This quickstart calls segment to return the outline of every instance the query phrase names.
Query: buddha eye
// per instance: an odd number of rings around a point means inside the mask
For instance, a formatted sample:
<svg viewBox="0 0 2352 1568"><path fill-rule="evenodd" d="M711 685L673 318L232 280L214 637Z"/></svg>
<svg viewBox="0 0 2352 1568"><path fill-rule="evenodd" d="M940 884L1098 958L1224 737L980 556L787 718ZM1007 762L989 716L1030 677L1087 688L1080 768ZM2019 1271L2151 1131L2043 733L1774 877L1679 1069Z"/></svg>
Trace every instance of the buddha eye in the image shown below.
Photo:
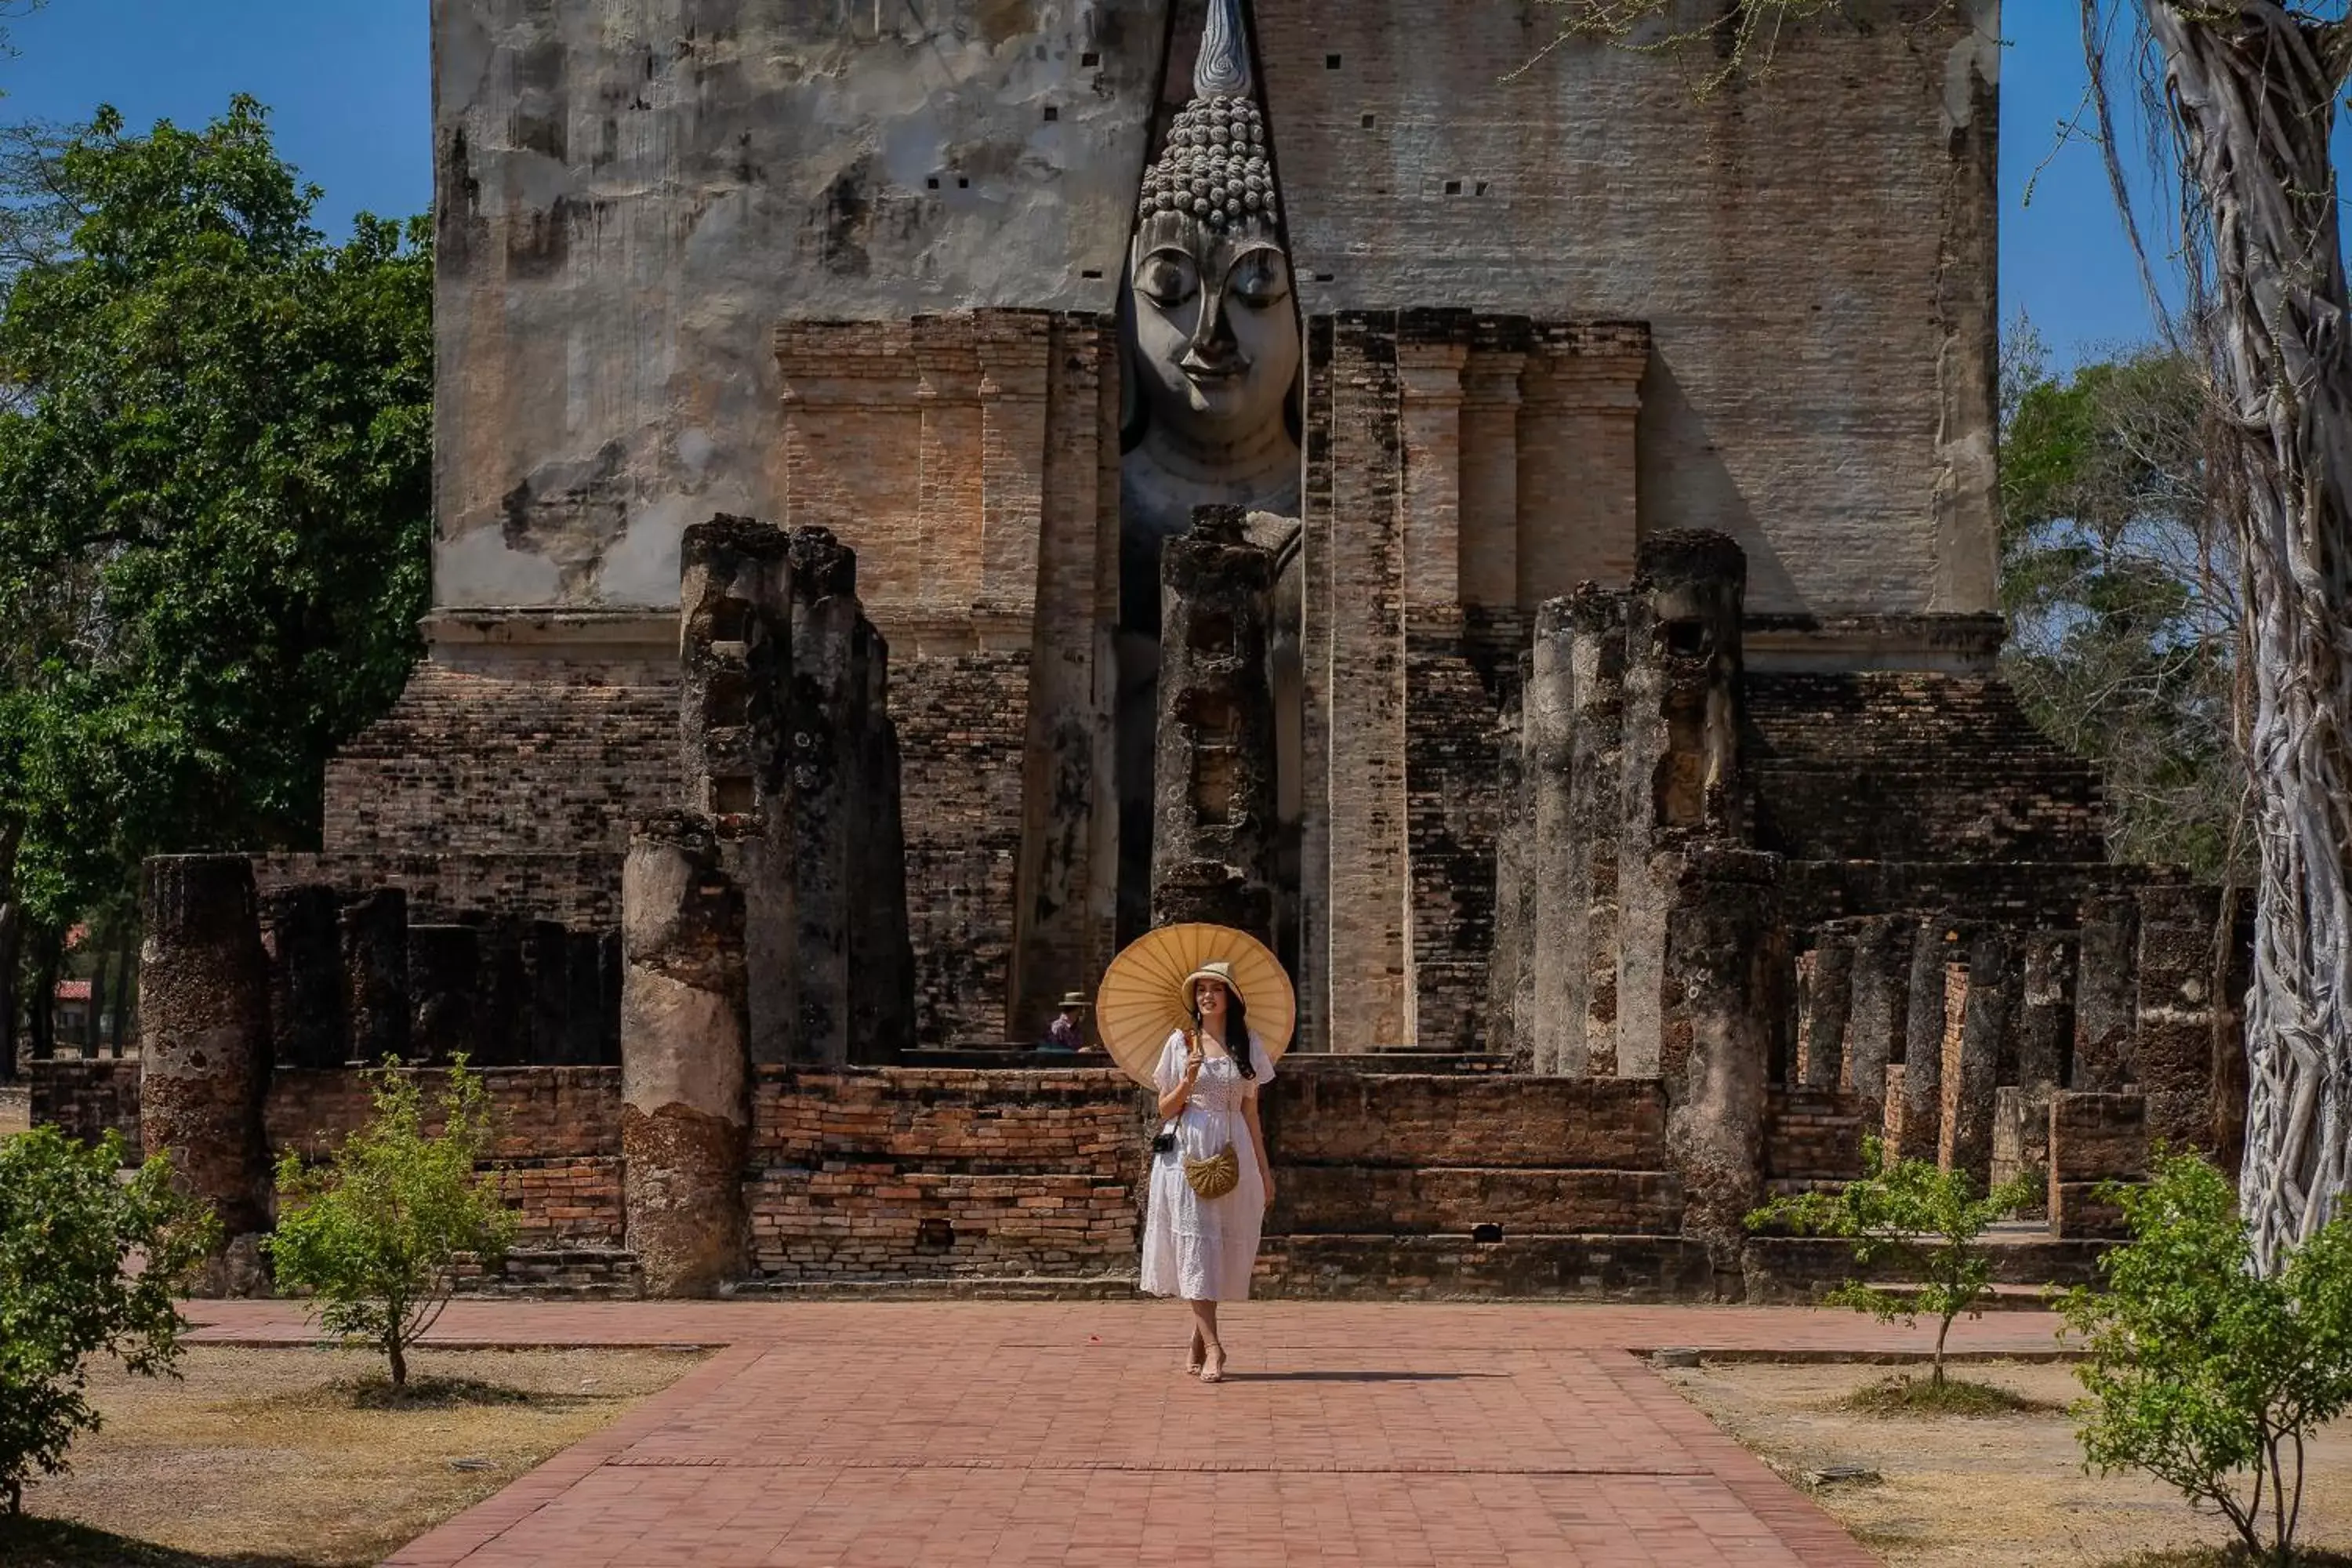
<svg viewBox="0 0 2352 1568"><path fill-rule="evenodd" d="M1286 294L1286 274L1278 254L1268 250L1258 250L1246 255L1237 263L1229 276L1228 292L1242 302L1262 308L1278 301Z"/></svg>
<svg viewBox="0 0 2352 1568"><path fill-rule="evenodd" d="M1192 259L1180 251L1162 250L1147 257L1139 268L1135 279L1137 290L1161 309L1171 309L1191 300L1200 288L1197 268Z"/></svg>

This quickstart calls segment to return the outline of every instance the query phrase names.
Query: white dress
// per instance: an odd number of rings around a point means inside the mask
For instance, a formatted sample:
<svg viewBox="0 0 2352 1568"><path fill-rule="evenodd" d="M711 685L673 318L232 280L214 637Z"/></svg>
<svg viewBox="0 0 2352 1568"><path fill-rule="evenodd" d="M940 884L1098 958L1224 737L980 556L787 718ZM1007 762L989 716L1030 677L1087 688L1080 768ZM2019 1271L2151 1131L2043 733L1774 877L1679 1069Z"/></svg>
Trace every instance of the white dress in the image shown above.
<svg viewBox="0 0 2352 1568"><path fill-rule="evenodd" d="M1247 1300L1265 1210L1265 1187L1243 1102L1249 1086L1230 1057L1213 1057L1205 1062L1176 1125L1176 1150L1152 1156L1139 1284L1146 1294L1221 1301ZM1202 1200L1183 1179L1181 1159L1212 1159L1230 1141L1242 1173L1235 1190L1217 1200ZM1171 1033L1154 1075L1162 1094L1177 1087L1183 1076L1187 1042L1181 1031ZM1257 1085L1262 1088L1273 1076L1272 1062L1254 1032L1248 1047Z"/></svg>

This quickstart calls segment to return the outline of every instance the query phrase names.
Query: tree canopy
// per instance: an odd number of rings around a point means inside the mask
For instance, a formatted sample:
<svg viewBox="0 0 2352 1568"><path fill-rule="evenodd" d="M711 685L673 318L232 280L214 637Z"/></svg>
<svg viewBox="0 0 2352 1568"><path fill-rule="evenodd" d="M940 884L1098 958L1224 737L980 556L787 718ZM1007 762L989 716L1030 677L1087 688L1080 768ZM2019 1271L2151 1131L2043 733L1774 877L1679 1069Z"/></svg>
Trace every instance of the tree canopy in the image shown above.
<svg viewBox="0 0 2352 1568"><path fill-rule="evenodd" d="M362 216L341 244L330 243L310 221L319 194L277 154L262 106L243 96L201 132L163 123L133 135L110 109L54 147L26 149L71 223L58 254L23 254L0 301L0 623L12 628L0 652L0 850L16 836L16 893L35 921L60 925L123 889L139 857L160 851L300 845L315 837L324 757L394 699L417 650L415 623L425 605L429 536L431 281L425 223Z"/></svg>

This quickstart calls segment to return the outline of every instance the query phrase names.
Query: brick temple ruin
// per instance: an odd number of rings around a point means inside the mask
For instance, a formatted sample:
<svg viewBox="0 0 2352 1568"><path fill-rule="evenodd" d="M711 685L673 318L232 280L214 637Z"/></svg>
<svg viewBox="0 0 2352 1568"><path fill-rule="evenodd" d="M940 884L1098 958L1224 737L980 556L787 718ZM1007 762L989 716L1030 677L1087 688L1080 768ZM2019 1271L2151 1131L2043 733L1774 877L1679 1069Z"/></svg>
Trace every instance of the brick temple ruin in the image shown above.
<svg viewBox="0 0 2352 1568"><path fill-rule="evenodd" d="M530 1243L497 1287L603 1290L1125 1289L1132 1276L1149 1106L1112 1070L1031 1051L1062 992L1091 988L1117 946L1159 919L1218 918L1266 934L1297 976L1302 1029L1265 1110L1279 1181L1262 1288L1294 1294L1801 1296L1836 1272L1833 1248L1741 1234L1761 1195L1856 1174L1864 1134L1980 1173L2047 1172L2049 1239L2011 1249L2017 1278L2070 1278L2114 1220L2091 1195L2162 1138L2233 1157L2242 1099L2242 913L2172 869L2110 863L2096 774L2037 736L1995 671L1995 4L1891 0L1885 26L1813 25L1782 44L1771 79L1701 99L1668 57L1550 41L1541 8L1216 0L947 0L916 8L436 0L438 451L430 648L396 708L331 763L320 852L151 864L141 1063L48 1063L36 1114L179 1150L237 1229L266 1224L271 1153L323 1150L365 1110L353 1063L471 1058L505 1113L499 1163Z"/></svg>

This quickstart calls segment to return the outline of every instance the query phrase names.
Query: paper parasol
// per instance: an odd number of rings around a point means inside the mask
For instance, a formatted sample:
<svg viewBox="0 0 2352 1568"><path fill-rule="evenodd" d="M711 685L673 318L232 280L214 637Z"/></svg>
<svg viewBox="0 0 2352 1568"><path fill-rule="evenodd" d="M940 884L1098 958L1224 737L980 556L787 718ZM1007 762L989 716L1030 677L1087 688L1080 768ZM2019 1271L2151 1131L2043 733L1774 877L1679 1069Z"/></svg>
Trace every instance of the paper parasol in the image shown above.
<svg viewBox="0 0 2352 1568"><path fill-rule="evenodd" d="M1134 942L1111 962L1097 995L1096 1015L1099 1038L1123 1071L1146 1087L1155 1087L1153 1074L1171 1033L1192 1025L1184 981L1206 963L1228 962L1246 1011L1246 1025L1270 1058L1278 1058L1289 1043L1296 1019L1296 997L1290 980L1273 953L1258 940L1235 929L1204 923L1177 923L1156 929Z"/></svg>

